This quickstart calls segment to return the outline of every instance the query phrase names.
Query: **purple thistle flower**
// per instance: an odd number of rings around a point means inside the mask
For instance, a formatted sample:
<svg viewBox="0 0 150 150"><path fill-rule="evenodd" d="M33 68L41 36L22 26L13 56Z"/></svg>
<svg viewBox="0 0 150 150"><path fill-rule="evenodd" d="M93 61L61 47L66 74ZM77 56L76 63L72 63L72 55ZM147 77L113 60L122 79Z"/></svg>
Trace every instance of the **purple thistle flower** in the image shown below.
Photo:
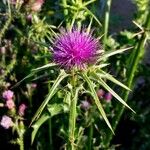
<svg viewBox="0 0 150 150"><path fill-rule="evenodd" d="M99 89L97 92L97 95L100 99L104 97L105 91L103 89Z"/></svg>
<svg viewBox="0 0 150 150"><path fill-rule="evenodd" d="M113 96L111 96L113 95L109 92L105 94L105 97L104 97L107 102L110 102Z"/></svg>
<svg viewBox="0 0 150 150"><path fill-rule="evenodd" d="M0 125L4 127L5 129L9 129L13 124L12 119L9 117L5 115L2 117L1 123L0 121Z"/></svg>
<svg viewBox="0 0 150 150"><path fill-rule="evenodd" d="M61 31L61 34L57 37L53 47L53 55L54 61L63 67L69 69L73 67L77 67L79 69L85 68L88 64L91 64L95 62L98 50L100 49L100 45L98 39L92 37L92 33L87 33L85 29L84 30L72 29L71 31L67 30L65 30Z"/></svg>
<svg viewBox="0 0 150 150"><path fill-rule="evenodd" d="M88 110L90 107L90 103L87 101L85 100L81 102L81 108L85 110Z"/></svg>

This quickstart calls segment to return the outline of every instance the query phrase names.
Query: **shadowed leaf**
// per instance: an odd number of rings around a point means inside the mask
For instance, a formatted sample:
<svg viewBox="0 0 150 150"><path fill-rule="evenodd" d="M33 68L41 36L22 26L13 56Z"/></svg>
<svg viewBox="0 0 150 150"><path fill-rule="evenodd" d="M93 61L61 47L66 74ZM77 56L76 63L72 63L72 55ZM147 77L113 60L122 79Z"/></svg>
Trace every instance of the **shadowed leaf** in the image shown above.
<svg viewBox="0 0 150 150"><path fill-rule="evenodd" d="M57 91L57 88L62 80L68 76L68 74L66 74L64 70L62 70L58 77L54 82L54 83L50 89L48 94L46 98L38 109L33 118L32 117L31 125L32 123L32 122L36 120L40 115L44 109L46 105L47 105L49 101Z"/></svg>

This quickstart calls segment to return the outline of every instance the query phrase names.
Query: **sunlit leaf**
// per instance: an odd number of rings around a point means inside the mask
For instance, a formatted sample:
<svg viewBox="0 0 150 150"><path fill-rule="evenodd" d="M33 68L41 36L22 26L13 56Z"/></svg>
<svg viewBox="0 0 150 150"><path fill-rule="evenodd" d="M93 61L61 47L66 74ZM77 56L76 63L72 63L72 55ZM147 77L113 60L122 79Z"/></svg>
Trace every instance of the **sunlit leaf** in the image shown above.
<svg viewBox="0 0 150 150"><path fill-rule="evenodd" d="M127 90L131 91L128 87L119 81L115 79L112 75L109 74L104 71L101 70L100 72L104 74L104 78L107 79L120 86ZM101 78L101 73L100 76ZM97 75L99 75L98 73Z"/></svg>
<svg viewBox="0 0 150 150"><path fill-rule="evenodd" d="M97 62L98 62L107 58L114 55L119 54L123 52L133 48L134 47L130 47L126 48L117 50L114 50L106 52L99 58Z"/></svg>
<svg viewBox="0 0 150 150"><path fill-rule="evenodd" d="M32 71L39 71L43 69L47 69L46 68L57 66L56 65L55 63L51 63L47 64L41 67L35 68L37 69L32 69Z"/></svg>
<svg viewBox="0 0 150 150"><path fill-rule="evenodd" d="M90 20L90 22L87 28L87 31L85 31L89 34L91 30L91 26L93 21L93 17L91 17Z"/></svg>
<svg viewBox="0 0 150 150"><path fill-rule="evenodd" d="M99 25L99 26L103 26L102 25L96 16L86 7L83 8L90 14L88 15L90 15L94 18Z"/></svg>
<svg viewBox="0 0 150 150"><path fill-rule="evenodd" d="M83 78L87 83L93 98L94 98L95 102L96 105L101 114L105 121L108 126L113 133L114 133L113 129L112 128L110 122L109 124L109 120L108 120L104 110L100 102L96 92L94 88L93 83L86 74L87 73L82 73Z"/></svg>
<svg viewBox="0 0 150 150"><path fill-rule="evenodd" d="M50 114L51 118L52 117L59 114L64 112L68 112L69 110L68 105L64 103L59 104L55 103L53 104L47 105L47 109Z"/></svg>
<svg viewBox="0 0 150 150"><path fill-rule="evenodd" d="M64 96L63 102L69 105L70 107L71 101L71 93L67 91L66 90L65 98Z"/></svg>
<svg viewBox="0 0 150 150"><path fill-rule="evenodd" d="M96 81L101 85L108 91L120 102L125 106L131 110L135 113L135 111L127 105L127 103L115 92L114 91L114 90L109 87L104 81L95 74L95 77L97 77L95 81Z"/></svg>
<svg viewBox="0 0 150 150"><path fill-rule="evenodd" d="M105 67L111 64L106 63L108 64L103 64L92 66L93 68L98 69L96 68L100 69Z"/></svg>
<svg viewBox="0 0 150 150"><path fill-rule="evenodd" d="M89 1L84 3L83 5L86 6L96 1L97 0L89 0Z"/></svg>

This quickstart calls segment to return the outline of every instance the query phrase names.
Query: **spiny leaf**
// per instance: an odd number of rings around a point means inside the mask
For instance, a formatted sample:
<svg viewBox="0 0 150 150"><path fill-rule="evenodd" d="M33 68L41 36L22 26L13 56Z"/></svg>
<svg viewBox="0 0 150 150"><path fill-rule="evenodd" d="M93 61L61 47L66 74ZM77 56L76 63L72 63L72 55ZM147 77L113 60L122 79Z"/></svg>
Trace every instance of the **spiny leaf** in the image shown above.
<svg viewBox="0 0 150 150"><path fill-rule="evenodd" d="M109 74L104 71L101 70L100 73L104 74L104 78L105 78L120 86L127 90L131 91L128 87L119 81L115 79L112 75ZM98 73L97 75L99 75ZM100 75L101 77L101 74Z"/></svg>
<svg viewBox="0 0 150 150"><path fill-rule="evenodd" d="M41 67L35 68L37 69L32 69L32 71L39 71L43 69L47 69L46 68L57 66L56 65L55 63L51 63L47 64Z"/></svg>
<svg viewBox="0 0 150 150"><path fill-rule="evenodd" d="M70 74L66 74L64 70L61 70L61 72L58 77L54 82L52 87L50 89L48 94L46 98L38 109L33 118L32 117L31 125L32 123L32 122L36 120L40 115L49 101L53 96L55 94L57 90L57 88L62 80L68 76Z"/></svg>
<svg viewBox="0 0 150 150"><path fill-rule="evenodd" d="M69 110L69 109L68 105L64 103L58 103L60 104L56 103L55 103L53 104L49 104L47 105L47 109L49 112L51 117L52 117L59 114L64 112L68 112Z"/></svg>
<svg viewBox="0 0 150 150"><path fill-rule="evenodd" d="M33 42L42 46L49 48L50 46L48 44L41 42L37 41L39 42L35 41L32 40L32 42Z"/></svg>
<svg viewBox="0 0 150 150"><path fill-rule="evenodd" d="M32 144L38 131L41 125L49 119L54 116L64 112L64 113L69 111L68 105L63 103L59 104L55 104L57 103L50 105L47 106L47 108L50 114L46 113L43 114L36 122L36 124L35 122L33 126L32 124L33 130L31 140Z"/></svg>
<svg viewBox="0 0 150 150"><path fill-rule="evenodd" d="M65 98L64 96L63 102L69 105L70 107L71 97L71 93L67 91L66 90Z"/></svg>
<svg viewBox="0 0 150 150"><path fill-rule="evenodd" d="M98 19L87 7L83 7L89 14L90 15L94 18L101 28L102 25Z"/></svg>
<svg viewBox="0 0 150 150"><path fill-rule="evenodd" d="M35 75L34 74L32 71L31 73L24 78L20 81L18 82L12 87L10 88L14 88L21 84L23 81Z"/></svg>
<svg viewBox="0 0 150 150"><path fill-rule="evenodd" d="M130 47L126 48L117 50L114 50L106 52L99 58L97 62L98 62L107 58L114 55L119 54L123 52L133 48L134 47Z"/></svg>
<svg viewBox="0 0 150 150"><path fill-rule="evenodd" d="M31 137L31 142L32 144L38 131L41 125L50 118L50 117L51 116L46 113L45 113L39 118L41 119L37 119L39 120L32 126L33 128L32 134Z"/></svg>
<svg viewBox="0 0 150 150"><path fill-rule="evenodd" d="M106 63L108 64L103 64L92 66L93 68L98 69L96 68L100 69L105 67L111 64Z"/></svg>
<svg viewBox="0 0 150 150"><path fill-rule="evenodd" d="M114 133L113 129L112 128L110 122L109 124L109 120L108 120L104 110L100 102L95 90L93 86L93 83L86 74L87 73L82 73L83 78L87 83L90 90L93 98L94 98L95 102L95 103L97 106L97 107L105 121L108 126L113 133Z"/></svg>
<svg viewBox="0 0 150 150"><path fill-rule="evenodd" d="M56 66L56 64L54 63L49 63L51 64L47 64L41 67L34 69L32 69L30 74L25 77L20 81L18 82L12 87L10 88L13 88L19 85L25 80L33 76L39 71L43 69L47 69L45 68ZM38 78L38 77L37 76L37 78ZM34 78L34 80L35 80L35 79Z"/></svg>
<svg viewBox="0 0 150 150"><path fill-rule="evenodd" d="M96 1L97 0L89 0L89 1L84 3L83 5L86 6Z"/></svg>
<svg viewBox="0 0 150 150"><path fill-rule="evenodd" d="M107 90L120 102L125 106L131 110L135 113L135 111L127 105L127 103L115 92L106 84L103 80L96 75L95 74L95 78L97 76L96 81L101 85Z"/></svg>
<svg viewBox="0 0 150 150"><path fill-rule="evenodd" d="M91 26L93 21L93 17L91 17L90 20L90 22L87 28L87 31L85 31L89 34L91 30Z"/></svg>

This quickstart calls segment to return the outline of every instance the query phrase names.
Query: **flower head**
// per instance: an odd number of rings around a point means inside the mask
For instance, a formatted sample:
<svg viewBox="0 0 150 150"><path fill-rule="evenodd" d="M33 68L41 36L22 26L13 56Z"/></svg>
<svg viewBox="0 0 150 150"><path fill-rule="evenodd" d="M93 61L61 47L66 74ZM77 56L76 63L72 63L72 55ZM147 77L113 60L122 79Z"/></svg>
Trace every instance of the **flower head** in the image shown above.
<svg viewBox="0 0 150 150"><path fill-rule="evenodd" d="M37 84L36 83L32 83L31 86L34 90L37 86Z"/></svg>
<svg viewBox="0 0 150 150"><path fill-rule="evenodd" d="M0 125L4 127L5 129L9 129L13 124L12 119L9 117L5 115L2 117L1 123L0 121Z"/></svg>
<svg viewBox="0 0 150 150"><path fill-rule="evenodd" d="M20 116L24 116L25 111L27 107L25 104L21 104L19 107L19 114Z"/></svg>
<svg viewBox="0 0 150 150"><path fill-rule="evenodd" d="M81 108L85 110L88 110L90 107L90 103L86 100L85 100L81 102Z"/></svg>
<svg viewBox="0 0 150 150"><path fill-rule="evenodd" d="M109 91L107 94L106 92L104 99L108 102L110 102L113 96L112 95Z"/></svg>
<svg viewBox="0 0 150 150"><path fill-rule="evenodd" d="M44 2L44 0L34 0L36 1L32 4L31 9L31 10L36 12L41 10L41 8Z"/></svg>
<svg viewBox="0 0 150 150"><path fill-rule="evenodd" d="M8 108L9 109L13 109L15 106L15 104L13 100L11 99L10 99L6 101L6 105Z"/></svg>
<svg viewBox="0 0 150 150"><path fill-rule="evenodd" d="M0 47L0 50L1 54L5 54L6 53L6 49L3 45L3 47Z"/></svg>
<svg viewBox="0 0 150 150"><path fill-rule="evenodd" d="M91 33L86 32L86 30L82 30L76 29L75 28L70 31L63 30L59 36L57 37L53 47L53 55L54 61L64 68L69 68L76 67L80 69L84 68L89 64L93 64L91 63L95 62L97 53L100 48L100 45L98 39L94 38Z"/></svg>
<svg viewBox="0 0 150 150"><path fill-rule="evenodd" d="M9 100L13 98L14 94L11 90L7 90L3 92L2 96L5 100Z"/></svg>
<svg viewBox="0 0 150 150"><path fill-rule="evenodd" d="M104 97L105 91L103 89L99 89L97 92L97 95L100 99Z"/></svg>

